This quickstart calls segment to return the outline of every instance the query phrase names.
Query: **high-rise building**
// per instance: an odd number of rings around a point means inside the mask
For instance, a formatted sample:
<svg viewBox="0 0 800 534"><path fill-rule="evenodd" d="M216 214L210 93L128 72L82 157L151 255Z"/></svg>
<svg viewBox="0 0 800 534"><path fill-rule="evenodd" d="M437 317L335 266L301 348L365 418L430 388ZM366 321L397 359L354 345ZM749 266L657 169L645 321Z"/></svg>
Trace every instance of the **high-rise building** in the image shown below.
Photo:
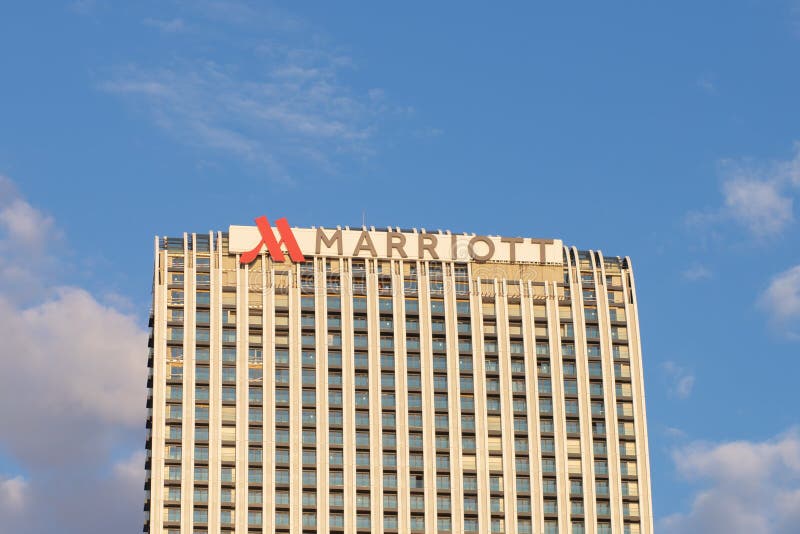
<svg viewBox="0 0 800 534"><path fill-rule="evenodd" d="M391 228L290 228L284 219L274 228L262 217L255 227L233 226L226 232L156 238L149 366L147 496L144 532L173 534L278 532L407 533L653 533L645 403L636 293L630 260L564 246L560 240L493 237Z"/></svg>

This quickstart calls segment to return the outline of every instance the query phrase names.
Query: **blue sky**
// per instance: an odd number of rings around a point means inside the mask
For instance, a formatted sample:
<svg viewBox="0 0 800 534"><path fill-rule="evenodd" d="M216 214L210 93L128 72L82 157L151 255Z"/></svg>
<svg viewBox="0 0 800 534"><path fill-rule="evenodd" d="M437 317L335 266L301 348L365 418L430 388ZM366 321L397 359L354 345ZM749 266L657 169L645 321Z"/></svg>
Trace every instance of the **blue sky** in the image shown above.
<svg viewBox="0 0 800 534"><path fill-rule="evenodd" d="M502 6L407 2L393 6L332 1L307 5L204 1L115 2L87 1L5 5L0 22L0 272L0 335L12 340L0 348L5 378L0 378L0 525L23 525L28 532L126 531L141 525L141 448L143 432L145 320L149 302L153 236L226 229L231 224L249 224L256 215L287 216L293 225L371 224L564 239L569 244L632 257L639 291L656 522L661 532L790 532L800 509L800 443L796 408L800 319L800 260L794 203L800 191L800 68L800 4L795 1L512 3ZM78 496L64 495L76 482L90 489L78 495L109 502L95 518L73 513ZM78 316L97 327L74 329ZM86 433L102 438L90 449Z"/></svg>

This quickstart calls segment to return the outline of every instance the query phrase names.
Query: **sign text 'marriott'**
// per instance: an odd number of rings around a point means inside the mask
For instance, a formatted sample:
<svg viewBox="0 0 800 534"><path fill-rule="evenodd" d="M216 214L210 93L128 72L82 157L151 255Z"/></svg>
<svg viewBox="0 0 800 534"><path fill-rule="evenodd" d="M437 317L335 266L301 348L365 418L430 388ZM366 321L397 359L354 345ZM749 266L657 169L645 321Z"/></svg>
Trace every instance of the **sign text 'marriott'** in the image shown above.
<svg viewBox="0 0 800 534"><path fill-rule="evenodd" d="M252 227L231 227L231 252L241 252L240 263L249 264L266 248L270 256L277 261L285 262L285 249L292 261L298 263L306 261L303 249L309 254L312 243L314 255L343 255L347 253L355 257L380 257L402 259L410 258L440 260L489 261L498 258L505 261L547 261L547 245L555 245L553 240L512 237L503 237L417 232L350 230L317 228L313 229L295 229L300 235L296 236L286 219L282 218L275 221L278 238L266 217L262 216L255 220L260 239L255 246L249 245L241 234L233 235L234 229L251 236Z"/></svg>

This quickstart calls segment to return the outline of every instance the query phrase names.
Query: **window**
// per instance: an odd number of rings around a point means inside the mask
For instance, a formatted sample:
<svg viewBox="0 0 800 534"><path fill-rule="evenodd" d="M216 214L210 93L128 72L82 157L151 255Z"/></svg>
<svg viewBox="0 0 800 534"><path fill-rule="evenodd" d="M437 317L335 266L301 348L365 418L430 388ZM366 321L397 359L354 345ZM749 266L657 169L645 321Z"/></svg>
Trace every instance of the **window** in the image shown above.
<svg viewBox="0 0 800 534"><path fill-rule="evenodd" d="M606 455L607 453L607 447L605 441L594 441L593 444L593 451L595 455Z"/></svg>
<svg viewBox="0 0 800 534"><path fill-rule="evenodd" d="M551 382L549 378L539 378L538 381L539 393L548 394L552 392Z"/></svg>
<svg viewBox="0 0 800 534"><path fill-rule="evenodd" d="M576 434L580 433L580 426L578 421L576 420L567 420L566 423L566 429L567 433L572 434Z"/></svg>
<svg viewBox="0 0 800 534"><path fill-rule="evenodd" d="M235 382L236 378L236 367L230 366L224 366L222 369L222 382Z"/></svg>
<svg viewBox="0 0 800 534"><path fill-rule="evenodd" d="M544 418L540 420L540 432L545 433L553 433L554 429L554 424L552 419L548 418Z"/></svg>
<svg viewBox="0 0 800 534"><path fill-rule="evenodd" d="M208 481L208 467L195 467L194 472L194 479L197 481Z"/></svg>
<svg viewBox="0 0 800 534"><path fill-rule="evenodd" d="M608 462L605 460L594 460L594 472L599 475L608 475Z"/></svg>
<svg viewBox="0 0 800 534"><path fill-rule="evenodd" d="M531 504L531 499L528 497L517 497L517 511L524 513L531 513L532 509Z"/></svg>
<svg viewBox="0 0 800 534"><path fill-rule="evenodd" d="M195 405L195 419L200 420L207 421L209 417L209 405Z"/></svg>
<svg viewBox="0 0 800 534"><path fill-rule="evenodd" d="M290 521L290 517L288 512L280 511L275 511L275 524L278 526L288 526Z"/></svg>
<svg viewBox="0 0 800 534"><path fill-rule="evenodd" d="M516 457L515 463L516 471L520 473L528 473L530 470L530 466L529 461L527 457Z"/></svg>
<svg viewBox="0 0 800 534"><path fill-rule="evenodd" d="M565 411L566 415L571 416L578 416L578 401L575 399L565 399Z"/></svg>
<svg viewBox="0 0 800 534"><path fill-rule="evenodd" d="M255 510L248 510L248 526L260 526L262 523L262 512ZM262 502L260 501L257 503L252 504L259 504Z"/></svg>
<svg viewBox="0 0 800 534"><path fill-rule="evenodd" d="M577 394L578 390L577 381L573 379L564 379L564 390L565 394Z"/></svg>
<svg viewBox="0 0 800 534"><path fill-rule="evenodd" d="M397 476L393 473L385 472L383 476L383 480L384 488L397 488Z"/></svg>
<svg viewBox="0 0 800 534"><path fill-rule="evenodd" d="M555 473L556 469L556 464L554 458L545 457L541 459L542 465L542 471L545 473Z"/></svg>
<svg viewBox="0 0 800 534"><path fill-rule="evenodd" d="M181 470L180 466L165 466L165 479L173 481L181 481Z"/></svg>
<svg viewBox="0 0 800 534"><path fill-rule="evenodd" d="M461 416L462 430L465 431L475 431L475 417L470 414L466 414Z"/></svg>
<svg viewBox="0 0 800 534"><path fill-rule="evenodd" d="M222 329L222 342L233 343L236 341L236 329Z"/></svg>
<svg viewBox="0 0 800 534"><path fill-rule="evenodd" d="M369 529L371 525L370 519L370 515L363 513L359 513L356 517L356 527L359 529Z"/></svg>
<svg viewBox="0 0 800 534"><path fill-rule="evenodd" d="M473 380L471 376L467 377L463 376L460 376L460 388L462 392L472 392L474 389Z"/></svg>

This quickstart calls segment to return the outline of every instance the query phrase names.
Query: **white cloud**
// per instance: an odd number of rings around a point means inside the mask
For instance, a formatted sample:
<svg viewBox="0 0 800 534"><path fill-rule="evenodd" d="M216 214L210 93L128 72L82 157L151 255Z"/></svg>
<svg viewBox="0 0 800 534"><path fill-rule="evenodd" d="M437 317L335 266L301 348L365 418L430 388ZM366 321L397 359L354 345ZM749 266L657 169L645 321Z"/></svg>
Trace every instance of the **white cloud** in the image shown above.
<svg viewBox="0 0 800 534"><path fill-rule="evenodd" d="M795 186L800 186L800 141L796 141L793 145L794 151L794 156L789 160L777 163L775 172L778 178L783 181L787 181Z"/></svg>
<svg viewBox="0 0 800 534"><path fill-rule="evenodd" d="M680 399L686 399L691 395L696 379L695 375L683 367L672 361L668 361L663 364L664 371L669 381L668 389L669 394Z"/></svg>
<svg viewBox="0 0 800 534"><path fill-rule="evenodd" d="M26 302L42 296L43 285L40 281L47 278L58 268L57 255L62 245L62 235L56 226L53 218L30 205L20 195L14 182L0 174L0 296L19 302Z"/></svg>
<svg viewBox="0 0 800 534"><path fill-rule="evenodd" d="M689 482L702 484L702 488L695 493L690 511L666 516L659 523L659 531L668 534L689 534L715 532L730 534L785 534L794 533L800 520L800 434L794 429L783 435L763 442L739 441L719 444L697 443L674 450L672 456L679 474Z"/></svg>
<svg viewBox="0 0 800 534"><path fill-rule="evenodd" d="M59 233L55 230L53 218L34 208L20 197L15 185L8 177L0 175L0 240L6 251L12 246L39 250L56 237Z"/></svg>
<svg viewBox="0 0 800 534"><path fill-rule="evenodd" d="M0 532L59 533L126 532L142 524L137 500L142 499L143 458L140 452L144 438L146 384L147 334L134 316L124 313L112 303L104 304L85 289L62 283L49 269L38 264L64 263L52 247L57 221L25 201L8 178L1 178L0 187L0 263L3 279L0 283L0 413L0 448L11 466L26 476L0 479ZM14 272L27 273L25 288L16 288L4 276ZM131 459L120 462L113 458L122 451L136 450ZM79 513L88 501L93 503L93 514ZM36 252L20 251L20 242Z"/></svg>
<svg viewBox="0 0 800 534"><path fill-rule="evenodd" d="M116 463L113 467L113 473L115 478L126 483L133 485L137 485L141 486L144 482L145 476L145 467L146 456L144 450L134 452L131 456Z"/></svg>
<svg viewBox="0 0 800 534"><path fill-rule="evenodd" d="M17 428L22 430L0 434L0 443L19 457L37 462L66 460L69 453L78 454L96 441L96 426L139 426L143 419L146 348L146 334L134 317L102 304L89 293L81 288L51 283L49 270L38 266L54 262L49 247L56 225L52 217L36 209L23 199L8 178L0 178L0 251L6 252L0 260L0 271L5 277L12 277L12 284L6 278L0 285L0 366L0 405L17 407L0 411L0 428ZM50 445L57 442L63 454L56 454ZM38 253L32 258L27 250L20 252L20 246ZM25 283L21 292L14 291L21 280Z"/></svg>
<svg viewBox="0 0 800 534"><path fill-rule="evenodd" d="M92 425L141 425L144 417L144 386L146 378L146 335L133 318L101 304L84 289L60 286L51 298L34 307L20 308L0 298L0 337L4 340L0 355L4 370L0 377L0 403L11 407L18 399L27 398L26 402L14 409L0 411L0 425L4 428L27 428L26 432L13 432L0 439L19 457L33 456L36 461L57 461L70 459L50 450L52 441L61 441L62 453L79 451L83 441L92 441L98 436L78 435L81 423L92 421ZM73 422L75 434L60 436L66 421ZM75 444L75 451L64 451L65 446Z"/></svg>
<svg viewBox="0 0 800 534"><path fill-rule="evenodd" d="M749 160L722 160L719 166L722 178L721 191L723 199L723 206L717 209L691 212L686 217L686 221L689 225L706 233L715 233L715 229L726 223L732 222L743 228L753 237L757 239L774 238L781 235L794 221L794 202L800 182L800 142L794 144L792 157L786 160L760 163Z"/></svg>
<svg viewBox="0 0 800 534"><path fill-rule="evenodd" d="M779 234L793 221L793 199L782 192L782 184L772 181L761 181L757 178L737 177L726 181L723 185L723 193L726 208L734 219L756 236L767 236Z"/></svg>
<svg viewBox="0 0 800 534"><path fill-rule="evenodd" d="M0 475L0 510L6 514L12 514L21 512L26 504L28 488L28 483L21 475L13 478L6 478Z"/></svg>
<svg viewBox="0 0 800 534"><path fill-rule="evenodd" d="M695 264L685 270L681 273L683 278L689 281L697 281L712 278L713 274L710 269L703 265L699 264Z"/></svg>
<svg viewBox="0 0 800 534"><path fill-rule="evenodd" d="M114 463L103 464L103 470L98 472L95 465L81 464L70 470L55 469L41 475L41 479L24 482L22 504L20 508L3 510L0 504L0 529L1 533L49 534L56 532L67 534L91 534L141 531L143 522L142 505L144 501L144 453L139 451ZM91 513L87 513L87 503L91 503Z"/></svg>
<svg viewBox="0 0 800 534"><path fill-rule="evenodd" d="M759 304L770 316L773 326L779 329L791 329L791 325L800 318L800 265L797 265L773 277L769 285L759 298ZM789 333L795 337L796 334Z"/></svg>

